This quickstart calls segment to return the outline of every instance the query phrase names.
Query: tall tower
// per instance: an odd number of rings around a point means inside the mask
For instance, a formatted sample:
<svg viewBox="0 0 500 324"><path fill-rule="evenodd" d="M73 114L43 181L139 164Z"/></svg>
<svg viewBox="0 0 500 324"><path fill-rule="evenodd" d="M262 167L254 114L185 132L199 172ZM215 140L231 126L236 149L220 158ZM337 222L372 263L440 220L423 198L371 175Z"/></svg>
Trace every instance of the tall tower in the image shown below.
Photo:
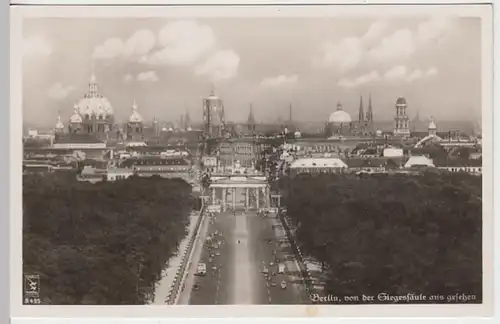
<svg viewBox="0 0 500 324"><path fill-rule="evenodd" d="M406 99L402 97L399 97L396 102L396 111L395 122L394 135L399 135L406 136L410 134L410 123L409 118L406 111L407 107Z"/></svg>
<svg viewBox="0 0 500 324"><path fill-rule="evenodd" d="M369 102L368 111L366 117L366 121L368 121L369 125L372 126L373 126L373 110L372 106L371 93L369 96Z"/></svg>
<svg viewBox="0 0 500 324"><path fill-rule="evenodd" d="M255 132L256 124L253 112L253 106L254 105L250 104L249 113L247 121L248 132L249 130L251 133Z"/></svg>
<svg viewBox="0 0 500 324"><path fill-rule="evenodd" d="M434 121L434 119L435 118L431 117L431 120L428 127L428 131L430 136L436 136L437 132L437 127Z"/></svg>
<svg viewBox="0 0 500 324"><path fill-rule="evenodd" d="M153 118L153 128L155 136L156 137L160 136L159 135L159 127L158 122L155 116Z"/></svg>
<svg viewBox="0 0 500 324"><path fill-rule="evenodd" d="M223 135L225 130L225 121L223 101L215 95L214 91L213 89L209 97L203 99L203 112L204 132L206 137L219 137Z"/></svg>
<svg viewBox="0 0 500 324"><path fill-rule="evenodd" d="M191 131L191 121L188 109L186 109L184 120L185 126L185 128L187 131Z"/></svg>
<svg viewBox="0 0 500 324"><path fill-rule="evenodd" d="M365 122L365 117L363 105L363 98L361 95L360 100L360 105L358 115L358 119L360 126L364 126Z"/></svg>
<svg viewBox="0 0 500 324"><path fill-rule="evenodd" d="M58 116L55 128L55 132L59 134L62 133L64 133L64 126L61 120L60 114L58 114Z"/></svg>
<svg viewBox="0 0 500 324"><path fill-rule="evenodd" d="M127 125L127 139L132 141L143 140L143 119L141 115L140 115L138 111L138 107L135 100L134 101L132 107L132 112L129 118Z"/></svg>

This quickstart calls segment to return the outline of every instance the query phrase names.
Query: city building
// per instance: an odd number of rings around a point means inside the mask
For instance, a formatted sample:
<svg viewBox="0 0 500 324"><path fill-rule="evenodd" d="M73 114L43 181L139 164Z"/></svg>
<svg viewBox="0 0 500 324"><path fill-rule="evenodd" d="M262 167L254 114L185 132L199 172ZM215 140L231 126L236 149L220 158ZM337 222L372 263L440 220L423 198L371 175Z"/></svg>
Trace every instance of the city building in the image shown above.
<svg viewBox="0 0 500 324"><path fill-rule="evenodd" d="M225 127L226 125L224 111L224 107L222 99L215 95L213 90L209 97L203 99L203 112L204 134L206 138L221 137L225 135Z"/></svg>
<svg viewBox="0 0 500 324"><path fill-rule="evenodd" d="M132 106L132 112L129 117L126 129L127 136L127 140L132 141L144 141L143 130L144 127L143 122L144 122L142 116L138 113L138 108L135 99Z"/></svg>
<svg viewBox="0 0 500 324"><path fill-rule="evenodd" d="M187 159L183 157L146 156L140 157L132 157L125 160L118 166L121 168L126 168L133 169L134 173L139 176L144 176L144 177L157 175L166 178L181 178L189 181L189 176L191 169L191 162Z"/></svg>
<svg viewBox="0 0 500 324"><path fill-rule="evenodd" d="M113 128L114 118L114 113L111 104L107 98L100 94L96 78L93 72L89 82L88 91L84 96L84 98L80 99L74 108L74 112L69 121L69 133L77 133L90 134L102 139L107 139L109 135L108 132Z"/></svg>
<svg viewBox="0 0 500 324"><path fill-rule="evenodd" d="M357 120L352 120L351 116L346 112L340 102L337 105L337 109L329 117L328 123L325 127L325 132L326 136L366 136L375 133L374 122L374 117L371 96L370 94L369 99L368 111L365 114L363 103L363 98L360 96L360 105L358 111L358 116Z"/></svg>
<svg viewBox="0 0 500 324"><path fill-rule="evenodd" d="M260 157L263 145L259 145L254 138L237 138L235 139L226 139L219 142L216 149L219 165L219 167L226 167L234 165L235 161L239 161L242 167L248 168L252 168Z"/></svg>
<svg viewBox="0 0 500 324"><path fill-rule="evenodd" d="M303 173L337 173L345 171L348 167L348 165L338 158L301 158L291 162L289 168L291 176Z"/></svg>
<svg viewBox="0 0 500 324"><path fill-rule="evenodd" d="M397 136L410 136L410 122L409 118L407 114L407 103L405 98L399 97L396 102L396 108L395 125L394 129L393 134Z"/></svg>
<svg viewBox="0 0 500 324"><path fill-rule="evenodd" d="M108 168L107 171L106 175L107 177L107 181L112 181L123 180L128 178L133 175L134 175L134 170L130 168Z"/></svg>

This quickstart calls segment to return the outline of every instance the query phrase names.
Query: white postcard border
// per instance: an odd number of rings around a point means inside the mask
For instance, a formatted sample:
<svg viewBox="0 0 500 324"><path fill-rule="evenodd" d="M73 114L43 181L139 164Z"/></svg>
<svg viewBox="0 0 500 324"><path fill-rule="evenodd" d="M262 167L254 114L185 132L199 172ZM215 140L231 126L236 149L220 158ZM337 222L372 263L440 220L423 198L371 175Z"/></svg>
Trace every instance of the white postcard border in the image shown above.
<svg viewBox="0 0 500 324"><path fill-rule="evenodd" d="M320 305L280 306L276 305L262 306L75 306L36 306L22 305L21 291L22 275L22 213L21 209L22 189L21 178L22 146L20 141L22 128L22 79L22 22L23 18L46 17L175 17L291 17L322 17L346 15L361 16L380 16L380 9L373 6L301 6L285 7L279 6L257 7L173 7L168 8L152 7L23 7L15 7L11 9L10 116L10 154L11 170L10 174L11 212L10 219L11 247L10 265L11 275L11 317L119 317L136 318L183 317L195 318L218 317L319 317L325 316L340 317L355 317L360 315L373 317L388 316L406 317L411 316L453 317L470 316L488 316L492 314L493 290L492 281L493 249L493 131L493 90L492 41L492 12L488 6L406 6L383 6L383 15L432 15L446 14L460 16L473 16L482 18L482 46L483 164L483 266L484 272L483 295L484 303L480 305L368 305L352 306Z"/></svg>

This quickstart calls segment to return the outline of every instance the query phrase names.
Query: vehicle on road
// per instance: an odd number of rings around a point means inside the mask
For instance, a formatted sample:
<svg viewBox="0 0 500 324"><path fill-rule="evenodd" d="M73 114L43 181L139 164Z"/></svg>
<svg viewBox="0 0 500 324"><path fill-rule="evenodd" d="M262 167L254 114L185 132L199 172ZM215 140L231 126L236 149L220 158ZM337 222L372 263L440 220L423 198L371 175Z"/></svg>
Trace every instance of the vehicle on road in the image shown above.
<svg viewBox="0 0 500 324"><path fill-rule="evenodd" d="M269 264L269 266L273 266L275 264L271 261Z"/></svg>
<svg viewBox="0 0 500 324"><path fill-rule="evenodd" d="M213 271L217 270L217 268L214 264L214 266L212 266L212 270L215 270Z"/></svg>
<svg viewBox="0 0 500 324"><path fill-rule="evenodd" d="M275 282L272 282L271 285L272 287L276 287L277 286Z"/></svg>
<svg viewBox="0 0 500 324"><path fill-rule="evenodd" d="M267 267L264 267L262 271L263 274L267 275L269 272L269 271Z"/></svg>
<svg viewBox="0 0 500 324"><path fill-rule="evenodd" d="M216 256L220 256L221 255L220 252L216 252Z"/></svg>
<svg viewBox="0 0 500 324"><path fill-rule="evenodd" d="M278 266L278 272L279 274L283 274L285 271L285 265L284 263L280 263Z"/></svg>
<svg viewBox="0 0 500 324"><path fill-rule="evenodd" d="M214 260L211 258L209 258L208 261L210 263Z"/></svg>
<svg viewBox="0 0 500 324"><path fill-rule="evenodd" d="M282 280L280 285L282 289L286 289L287 285L286 281L284 280Z"/></svg>
<svg viewBox="0 0 500 324"><path fill-rule="evenodd" d="M207 268L205 263L199 263L197 269L197 273L195 274L202 276L206 275Z"/></svg>

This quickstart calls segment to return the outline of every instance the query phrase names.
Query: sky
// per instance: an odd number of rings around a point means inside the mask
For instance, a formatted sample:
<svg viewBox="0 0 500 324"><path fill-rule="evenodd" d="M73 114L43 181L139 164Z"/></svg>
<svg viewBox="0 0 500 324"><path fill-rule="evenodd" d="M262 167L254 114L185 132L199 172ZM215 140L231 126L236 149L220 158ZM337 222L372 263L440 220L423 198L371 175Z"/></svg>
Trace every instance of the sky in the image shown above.
<svg viewBox="0 0 500 324"><path fill-rule="evenodd" d="M33 125L48 126L55 124L59 113L65 124L71 114L75 103L87 92L90 75L94 71L102 94L111 101L117 122L126 122L135 100L144 119L175 120L188 110L192 120L201 122L202 98L209 95L212 88L224 101L226 120L245 122L252 104L256 122L269 122L288 117L288 106L292 105L294 119L308 121L326 121L339 101L354 120L357 115L361 95L366 109L371 94L375 120L390 120L394 117L396 97L402 96L407 99L410 119L418 112L421 117L439 120L477 120L481 114L481 22L479 18L420 17L416 18L377 18L370 17L291 18L232 18L175 20L171 19L119 18L94 19L80 18L33 18L25 20L23 26L23 117L25 122Z"/></svg>

